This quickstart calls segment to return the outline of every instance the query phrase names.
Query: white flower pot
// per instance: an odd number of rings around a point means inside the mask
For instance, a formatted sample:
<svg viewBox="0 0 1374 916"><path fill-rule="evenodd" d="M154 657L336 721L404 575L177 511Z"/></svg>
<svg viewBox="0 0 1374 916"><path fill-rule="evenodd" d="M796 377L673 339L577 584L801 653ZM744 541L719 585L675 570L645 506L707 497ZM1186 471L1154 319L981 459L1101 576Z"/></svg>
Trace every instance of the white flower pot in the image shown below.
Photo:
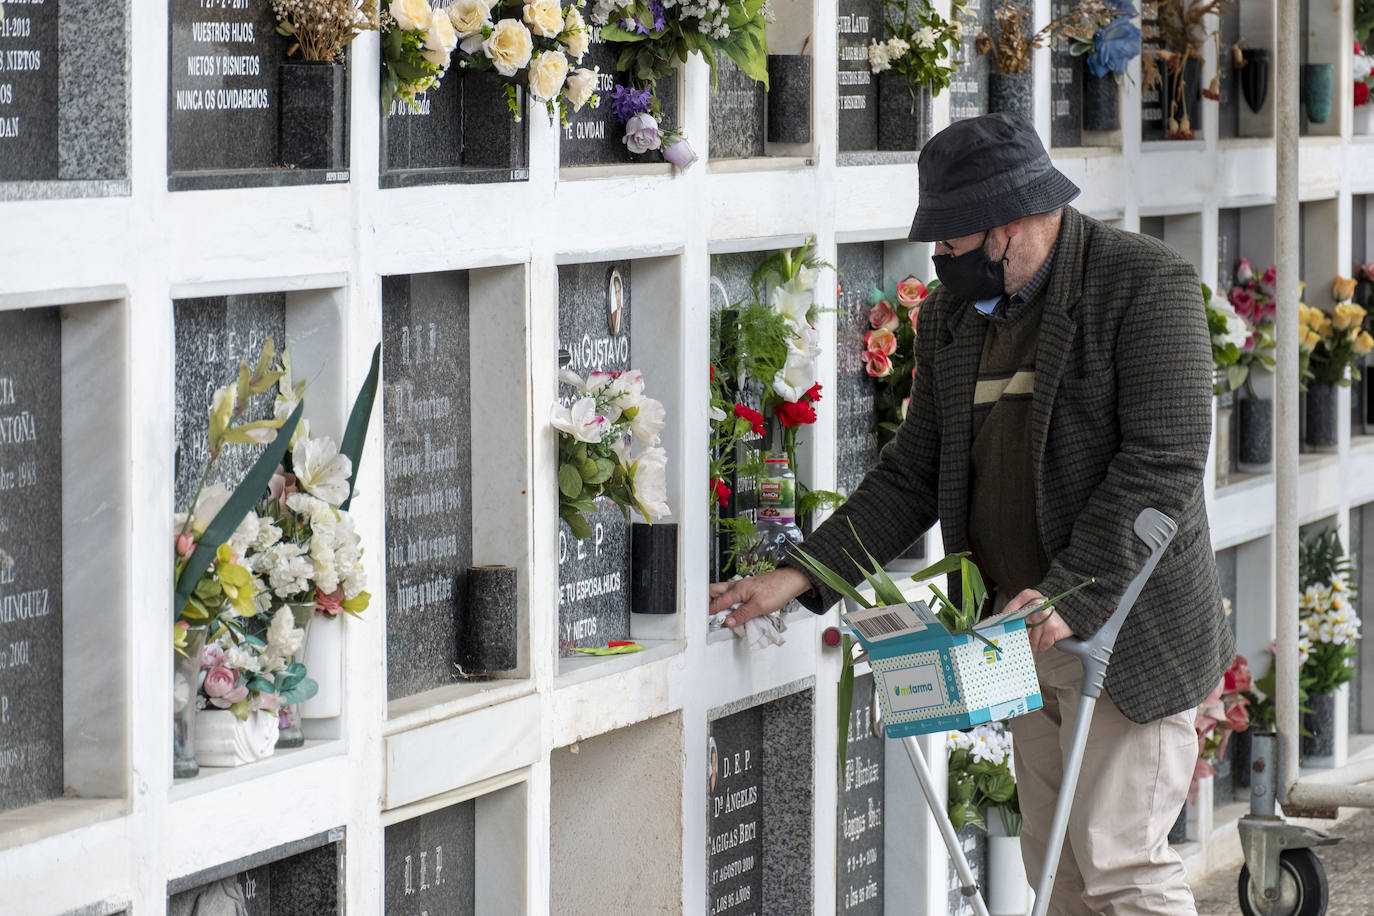
<svg viewBox="0 0 1374 916"><path fill-rule="evenodd" d="M1354 107L1352 134L1357 136L1370 134L1374 117L1374 103L1367 104Z"/></svg>
<svg viewBox="0 0 1374 916"><path fill-rule="evenodd" d="M302 660L307 670L307 676L317 682L318 690L314 697L300 704L301 717L316 719L338 717L341 713L343 637L345 622L341 617L316 616L310 626Z"/></svg>
<svg viewBox="0 0 1374 916"><path fill-rule="evenodd" d="M254 762L274 754L279 727L277 714L267 712L251 712L245 720L240 720L232 711L220 709L207 709L198 711L194 735L196 761L201 766L232 767Z"/></svg>
<svg viewBox="0 0 1374 916"><path fill-rule="evenodd" d="M989 823L988 850L988 873L986 880L988 909L991 916L1023 916L1030 911L1033 895L1026 878L1022 856L1019 837L1000 836L1000 823L995 830L994 825L999 819L995 813Z"/></svg>

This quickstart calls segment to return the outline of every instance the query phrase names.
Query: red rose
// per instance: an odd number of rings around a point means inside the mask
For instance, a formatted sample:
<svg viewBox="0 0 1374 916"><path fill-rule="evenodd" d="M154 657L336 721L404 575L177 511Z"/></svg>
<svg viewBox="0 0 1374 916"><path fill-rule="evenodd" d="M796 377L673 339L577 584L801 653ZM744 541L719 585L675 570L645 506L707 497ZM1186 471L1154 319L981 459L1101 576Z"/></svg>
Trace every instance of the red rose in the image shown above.
<svg viewBox="0 0 1374 916"><path fill-rule="evenodd" d="M732 495L732 490L724 481L718 478L712 478L710 482L714 500L722 507L727 506L729 497Z"/></svg>
<svg viewBox="0 0 1374 916"><path fill-rule="evenodd" d="M734 408L734 415L747 420L751 425L752 431L762 436L765 432L764 418L761 413L743 404L736 404Z"/></svg>
<svg viewBox="0 0 1374 916"><path fill-rule="evenodd" d="M1368 84L1362 81L1354 83L1354 106L1361 106L1368 103L1370 92Z"/></svg>
<svg viewBox="0 0 1374 916"><path fill-rule="evenodd" d="M812 424L816 421L816 414L814 409L808 401L798 401L796 402L782 402L775 409L775 414L784 427Z"/></svg>

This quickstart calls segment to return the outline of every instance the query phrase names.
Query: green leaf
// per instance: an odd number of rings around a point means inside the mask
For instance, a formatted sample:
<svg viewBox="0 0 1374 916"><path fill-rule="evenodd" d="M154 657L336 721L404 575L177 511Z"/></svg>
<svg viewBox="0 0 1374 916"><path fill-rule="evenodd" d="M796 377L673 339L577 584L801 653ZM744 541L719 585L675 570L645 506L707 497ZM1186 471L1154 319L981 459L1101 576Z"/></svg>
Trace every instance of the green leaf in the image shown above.
<svg viewBox="0 0 1374 916"><path fill-rule="evenodd" d="M303 401L295 409L272 442L259 457L238 487L207 527L176 583L173 604L175 611L179 613L212 561L219 547L228 540L265 490L282 458L303 412Z"/></svg>
<svg viewBox="0 0 1374 916"><path fill-rule="evenodd" d="M842 636L841 644L842 652L842 667L839 680L837 694L838 732L838 772L841 783L843 782L847 749L847 736L850 716L852 711L854 688L854 665L851 648L853 638L847 634Z"/></svg>
<svg viewBox="0 0 1374 916"><path fill-rule="evenodd" d="M968 620L976 620L987 596L987 590L978 567L966 558L962 558L961 563L961 579L964 617Z"/></svg>
<svg viewBox="0 0 1374 916"><path fill-rule="evenodd" d="M592 536L592 530L584 516L574 508L566 506L560 506L560 516L569 526L574 536L580 540Z"/></svg>
<svg viewBox="0 0 1374 916"><path fill-rule="evenodd" d="M361 454L367 433L379 378L381 350L379 342L374 349L369 373L353 404L341 443L340 453L350 459L353 468L348 483L348 496L340 506L340 511L347 511L352 498L360 464Z"/></svg>
<svg viewBox="0 0 1374 916"><path fill-rule="evenodd" d="M962 560L971 555L967 552L950 554L933 564L911 575L911 581L920 583L954 571L961 568Z"/></svg>
<svg viewBox="0 0 1374 916"><path fill-rule="evenodd" d="M315 696L318 691L318 685L316 681L308 677L303 677L289 688L284 688L278 691L278 697L282 703L293 705L303 702Z"/></svg>
<svg viewBox="0 0 1374 916"><path fill-rule="evenodd" d="M997 771L978 780L980 790L989 801L1000 803L1008 801L1016 791L1016 786L1014 778L1000 766Z"/></svg>
<svg viewBox="0 0 1374 916"><path fill-rule="evenodd" d="M564 464L559 467L558 474L558 480L560 492L569 499L575 499L581 494L583 487L583 478L578 469L570 464Z"/></svg>
<svg viewBox="0 0 1374 916"><path fill-rule="evenodd" d="M799 548L793 548L790 555L808 571L814 575L830 588L841 595L852 599L862 607L867 608L874 606L871 600L864 596L845 580L833 571Z"/></svg>

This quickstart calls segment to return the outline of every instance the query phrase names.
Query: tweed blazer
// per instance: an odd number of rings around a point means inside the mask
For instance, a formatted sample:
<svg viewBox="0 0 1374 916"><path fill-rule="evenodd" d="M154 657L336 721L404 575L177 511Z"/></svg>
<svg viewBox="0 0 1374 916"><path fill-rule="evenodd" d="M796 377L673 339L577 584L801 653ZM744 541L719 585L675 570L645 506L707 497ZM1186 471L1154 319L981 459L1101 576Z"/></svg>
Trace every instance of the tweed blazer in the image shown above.
<svg viewBox="0 0 1374 916"><path fill-rule="evenodd" d="M1191 265L1155 239L1115 229L1066 207L1046 289L1036 357L1030 447L1038 532L1051 564L1044 581L1028 584L1049 597L1093 577L1096 582L1059 602L1057 610L1077 635L1089 636L1105 622L1150 551L1132 532L1138 511L1151 505L1176 520L1179 530L1122 627L1104 687L1127 718L1143 723L1195 706L1210 692L1233 657L1233 638L1224 616L1204 503L1203 480L1211 429L1212 360L1198 277ZM853 582L861 581L853 535L882 563L894 558L938 519L948 553L967 550L973 398L986 324L967 302L940 287L922 307L915 348L917 365L906 420L852 496L804 542L804 549ZM839 596L815 581L801 602L819 613Z"/></svg>

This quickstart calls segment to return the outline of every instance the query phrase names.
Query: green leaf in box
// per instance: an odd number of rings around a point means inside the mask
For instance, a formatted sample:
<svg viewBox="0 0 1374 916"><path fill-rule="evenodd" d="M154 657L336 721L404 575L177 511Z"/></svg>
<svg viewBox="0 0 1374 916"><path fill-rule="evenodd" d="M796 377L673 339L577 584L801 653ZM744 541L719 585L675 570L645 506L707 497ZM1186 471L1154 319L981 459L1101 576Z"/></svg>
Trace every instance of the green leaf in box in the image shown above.
<svg viewBox="0 0 1374 916"><path fill-rule="evenodd" d="M991 617L968 630L952 634L924 602L915 601L864 609L849 601L843 617L866 649L879 695L883 722L889 739L952 730L1025 714L1042 706L1042 699L1024 619L1037 608Z"/></svg>

